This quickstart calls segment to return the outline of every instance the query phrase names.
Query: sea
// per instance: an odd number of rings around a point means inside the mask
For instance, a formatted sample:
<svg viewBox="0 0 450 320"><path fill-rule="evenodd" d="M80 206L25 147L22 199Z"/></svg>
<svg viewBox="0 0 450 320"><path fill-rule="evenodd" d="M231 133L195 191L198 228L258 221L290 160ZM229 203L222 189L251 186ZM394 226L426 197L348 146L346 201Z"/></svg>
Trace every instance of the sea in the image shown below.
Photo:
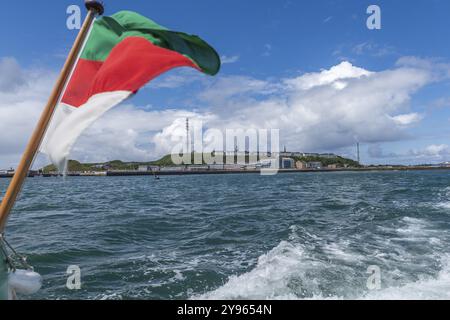
<svg viewBox="0 0 450 320"><path fill-rule="evenodd" d="M79 177L29 178L9 221L6 237L16 250L25 255L44 280L42 289L36 294L21 299L335 299L450 299L450 171L341 172L294 173L263 176L252 174L164 176L157 180L151 176L129 177ZM4 193L9 180L0 178L0 192Z"/></svg>

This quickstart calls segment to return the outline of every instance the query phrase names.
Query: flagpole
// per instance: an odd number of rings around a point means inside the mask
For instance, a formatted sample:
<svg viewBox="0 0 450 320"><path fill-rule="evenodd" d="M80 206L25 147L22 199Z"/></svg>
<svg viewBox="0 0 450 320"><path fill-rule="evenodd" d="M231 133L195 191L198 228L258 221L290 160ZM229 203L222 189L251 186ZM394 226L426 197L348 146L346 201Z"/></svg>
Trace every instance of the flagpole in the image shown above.
<svg viewBox="0 0 450 320"><path fill-rule="evenodd" d="M8 217L21 190L23 184L29 173L34 158L37 153L57 104L66 84L69 79L70 75L85 41L89 33L90 27L97 14L102 16L104 9L101 1L96 1L86 0L85 3L88 12L87 16L70 52L45 108L35 129L24 152L21 160L9 185L5 195L2 200L0 207L0 234L3 233Z"/></svg>

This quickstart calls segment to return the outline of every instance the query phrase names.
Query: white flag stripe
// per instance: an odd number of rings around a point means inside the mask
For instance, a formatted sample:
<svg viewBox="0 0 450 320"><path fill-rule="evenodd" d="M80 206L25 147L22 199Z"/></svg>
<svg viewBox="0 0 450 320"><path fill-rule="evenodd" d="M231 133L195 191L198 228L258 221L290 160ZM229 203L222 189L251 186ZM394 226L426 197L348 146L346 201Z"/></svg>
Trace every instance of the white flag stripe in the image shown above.
<svg viewBox="0 0 450 320"><path fill-rule="evenodd" d="M83 105L77 108L63 104L58 105L40 148L41 152L47 154L52 163L56 165L61 172L65 171L65 166L73 146L82 133L107 111L116 106L132 95L131 91L115 91L113 92L106 92L94 95Z"/></svg>

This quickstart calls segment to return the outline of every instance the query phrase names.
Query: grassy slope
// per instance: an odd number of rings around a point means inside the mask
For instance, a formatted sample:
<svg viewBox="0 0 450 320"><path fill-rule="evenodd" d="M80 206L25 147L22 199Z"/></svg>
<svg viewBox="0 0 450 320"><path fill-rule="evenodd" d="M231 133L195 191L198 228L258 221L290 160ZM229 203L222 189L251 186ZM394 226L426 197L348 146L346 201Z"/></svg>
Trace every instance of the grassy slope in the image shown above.
<svg viewBox="0 0 450 320"><path fill-rule="evenodd" d="M174 166L174 163L172 162L171 155L167 155L162 158L156 161L150 162L125 162L118 160L102 163L81 163L75 160L69 160L68 167L69 172L98 171L104 171L104 168L100 167L95 167L100 165L107 166L107 165L113 170L137 170L139 165L151 165L167 167ZM348 159L340 157L332 158L332 159L317 157L296 157L295 160L299 160L308 162L315 161L319 161L325 166L332 164L337 164L341 166L347 165L351 167L359 167L359 164L355 161ZM57 167L50 165L43 168L43 171L47 173L50 172L57 172Z"/></svg>
<svg viewBox="0 0 450 320"><path fill-rule="evenodd" d="M342 167L346 165L350 167L360 167L360 165L357 161L337 156L339 157L333 158L312 157L297 157L293 158L297 161L300 160L300 161L309 162L321 162L323 166L329 166L327 165L337 164Z"/></svg>

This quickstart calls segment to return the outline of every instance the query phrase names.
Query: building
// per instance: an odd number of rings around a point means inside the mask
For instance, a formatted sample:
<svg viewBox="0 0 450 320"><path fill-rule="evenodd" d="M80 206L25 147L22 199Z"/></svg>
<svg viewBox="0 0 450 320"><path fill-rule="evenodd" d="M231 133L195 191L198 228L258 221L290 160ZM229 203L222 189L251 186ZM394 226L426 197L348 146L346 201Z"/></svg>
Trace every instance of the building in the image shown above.
<svg viewBox="0 0 450 320"><path fill-rule="evenodd" d="M307 164L307 168L310 169L321 169L322 167L322 163L320 162L308 162Z"/></svg>
<svg viewBox="0 0 450 320"><path fill-rule="evenodd" d="M112 168L113 167L109 164L96 164L90 167L94 169L108 170Z"/></svg>
<svg viewBox="0 0 450 320"><path fill-rule="evenodd" d="M304 170L307 169L307 163L303 161L297 161L295 165L296 169L300 170Z"/></svg>
<svg viewBox="0 0 450 320"><path fill-rule="evenodd" d="M272 161L273 160L266 159L258 161L257 165L256 163L256 168L270 168L273 166L271 165L276 165L276 162L273 163Z"/></svg>
<svg viewBox="0 0 450 320"><path fill-rule="evenodd" d="M324 154L316 153L309 153L299 152L295 152L283 151L285 152L281 152L280 155L282 157L318 157L330 159L335 158L339 157L338 156L332 153L322 153Z"/></svg>
<svg viewBox="0 0 450 320"><path fill-rule="evenodd" d="M281 158L281 168L284 169L291 169L295 168L295 163L293 159L291 158Z"/></svg>
<svg viewBox="0 0 450 320"><path fill-rule="evenodd" d="M139 165L138 167L138 171L141 172L145 172L149 171L149 166L147 165Z"/></svg>

